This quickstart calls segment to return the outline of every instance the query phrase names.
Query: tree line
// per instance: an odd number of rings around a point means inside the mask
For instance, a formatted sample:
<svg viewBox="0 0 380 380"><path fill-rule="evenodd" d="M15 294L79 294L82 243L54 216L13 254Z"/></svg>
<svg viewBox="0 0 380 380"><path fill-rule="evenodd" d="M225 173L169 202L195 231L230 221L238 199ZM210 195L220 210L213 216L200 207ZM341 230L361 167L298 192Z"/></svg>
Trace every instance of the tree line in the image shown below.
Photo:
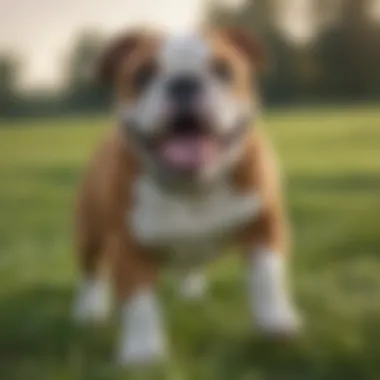
<svg viewBox="0 0 380 380"><path fill-rule="evenodd" d="M291 38L279 25L285 2L274 0L250 0L241 11L230 13L216 7L210 12L210 22L217 25L242 27L262 40L268 54L268 67L262 81L263 94L268 105L310 104L380 100L380 22L371 12L372 0L312 0L312 12L310 20L315 26L312 36L307 44ZM102 112L107 109L110 98L109 90L99 85L88 75L89 69L104 45L101 37L95 33L88 32L81 35L72 51L65 69L65 85L59 92L37 91L26 93L20 90L18 84L22 67L16 57L6 56L0 57L0 117L59 115L74 113Z"/></svg>

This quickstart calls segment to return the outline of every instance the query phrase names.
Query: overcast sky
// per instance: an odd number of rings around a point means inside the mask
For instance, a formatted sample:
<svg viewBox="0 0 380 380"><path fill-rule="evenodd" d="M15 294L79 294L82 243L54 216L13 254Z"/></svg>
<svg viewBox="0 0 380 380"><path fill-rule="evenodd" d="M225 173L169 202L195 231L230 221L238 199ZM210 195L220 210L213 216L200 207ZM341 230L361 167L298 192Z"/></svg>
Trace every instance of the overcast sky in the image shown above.
<svg viewBox="0 0 380 380"><path fill-rule="evenodd" d="M105 33L111 33L135 24L143 22L164 25L173 28L191 24L200 18L203 0L197 0L0 0L0 52L7 51L15 51L22 59L25 66L24 81L27 86L48 85L57 81L60 67L59 62L67 55L72 42L80 31L93 28Z"/></svg>
<svg viewBox="0 0 380 380"><path fill-rule="evenodd" d="M243 3L245 0L0 0L0 53L6 51L14 52L21 57L23 65L23 84L28 87L52 85L58 82L62 65L62 61L68 54L73 42L80 31L94 29L106 34L111 34L134 24L146 23L164 25L170 28L177 28L192 24L201 18L206 2L215 1L236 4ZM302 25L306 19L302 9L306 9L311 0L286 0L287 4L292 3L297 5L288 15L289 25L293 27L295 33L304 33L305 29Z"/></svg>

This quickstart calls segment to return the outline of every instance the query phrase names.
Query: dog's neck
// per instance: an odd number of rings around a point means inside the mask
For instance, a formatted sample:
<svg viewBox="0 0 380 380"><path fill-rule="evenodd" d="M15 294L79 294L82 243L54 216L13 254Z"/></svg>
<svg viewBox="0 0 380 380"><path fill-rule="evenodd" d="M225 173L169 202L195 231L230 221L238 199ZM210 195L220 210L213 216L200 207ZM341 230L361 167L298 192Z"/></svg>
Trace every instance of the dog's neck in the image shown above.
<svg viewBox="0 0 380 380"><path fill-rule="evenodd" d="M151 173L147 173L147 175L156 188L163 193L173 197L191 199L200 199L215 191L218 188L226 186L228 180L227 176L221 176L210 181L199 182L193 181L195 182L189 181L183 182L175 180L170 180L170 178L163 178L160 176L154 175Z"/></svg>

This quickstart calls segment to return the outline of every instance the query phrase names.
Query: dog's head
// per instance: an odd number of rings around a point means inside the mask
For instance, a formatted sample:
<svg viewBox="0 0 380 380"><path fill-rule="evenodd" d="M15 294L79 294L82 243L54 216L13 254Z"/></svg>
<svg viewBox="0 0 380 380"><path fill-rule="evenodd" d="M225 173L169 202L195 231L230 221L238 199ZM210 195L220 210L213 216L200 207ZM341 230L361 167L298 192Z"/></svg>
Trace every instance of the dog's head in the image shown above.
<svg viewBox="0 0 380 380"><path fill-rule="evenodd" d="M243 145L243 138L246 133L253 115L257 112L259 100L255 86L256 76L262 64L262 55L258 42L240 30L212 30L194 34L175 36L166 36L144 32L129 33L111 44L100 60L99 75L102 80L114 86L117 100L117 111L124 127L133 140L133 144L141 156L144 166L162 181L201 183L217 178L237 161Z"/></svg>

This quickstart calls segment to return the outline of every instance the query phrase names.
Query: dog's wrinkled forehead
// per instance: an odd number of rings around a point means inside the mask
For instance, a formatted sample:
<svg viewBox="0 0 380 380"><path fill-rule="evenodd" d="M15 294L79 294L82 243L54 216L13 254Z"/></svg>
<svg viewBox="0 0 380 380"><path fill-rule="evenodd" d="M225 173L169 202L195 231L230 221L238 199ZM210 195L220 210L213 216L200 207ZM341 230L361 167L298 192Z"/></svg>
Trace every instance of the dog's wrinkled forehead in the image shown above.
<svg viewBox="0 0 380 380"><path fill-rule="evenodd" d="M224 59L224 69L228 60L231 64L229 68L238 73L239 78L245 76L244 80L233 78L235 82L243 83L249 81L248 76L251 71L257 72L262 69L264 60L260 44L254 37L239 29L220 29L215 30L208 30L194 31L179 35L170 35L148 31L132 31L122 35L109 44L100 56L96 66L95 74L102 83L114 85L118 89L122 83L128 83L127 76L132 79L138 68L144 67L144 78L148 72L157 74L164 70L170 73L177 70L198 71L203 70L207 67L207 63L214 63L219 59Z"/></svg>
<svg viewBox="0 0 380 380"><path fill-rule="evenodd" d="M212 52L209 43L203 35L193 33L184 35L168 37L162 44L159 54L159 59L163 70L170 73L179 72L196 72L201 70L206 67L206 63L210 58Z"/></svg>

